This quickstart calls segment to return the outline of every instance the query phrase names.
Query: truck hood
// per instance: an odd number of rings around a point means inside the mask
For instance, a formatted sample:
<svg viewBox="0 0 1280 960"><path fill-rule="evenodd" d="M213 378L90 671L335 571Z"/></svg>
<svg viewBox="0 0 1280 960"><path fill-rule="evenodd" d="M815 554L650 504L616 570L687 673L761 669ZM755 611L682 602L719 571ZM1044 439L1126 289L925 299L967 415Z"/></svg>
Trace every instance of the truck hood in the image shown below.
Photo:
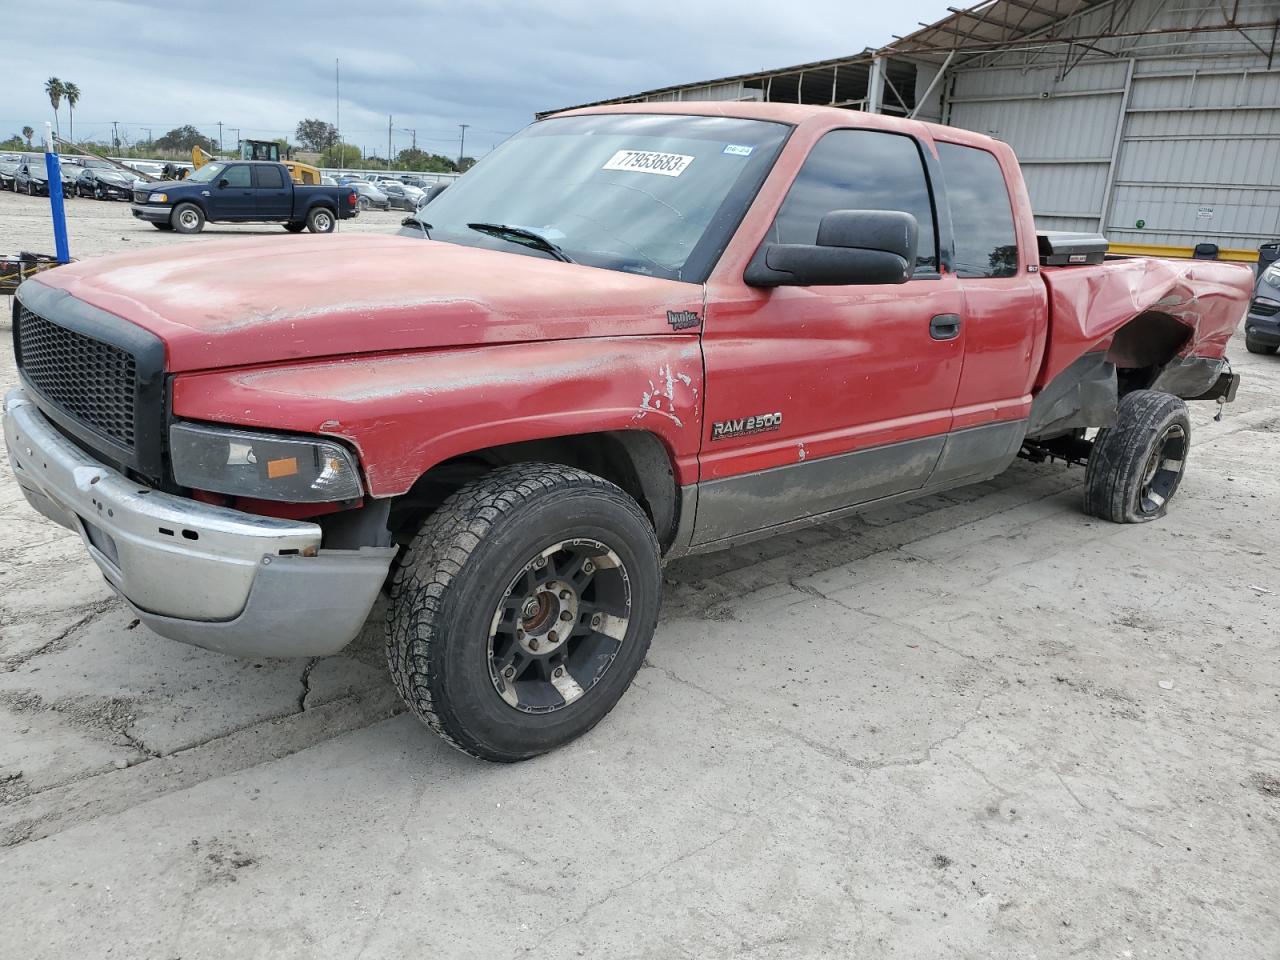
<svg viewBox="0 0 1280 960"><path fill-rule="evenodd" d="M173 372L245 366L321 357L574 338L672 334L667 311L701 313L702 288L698 285L636 275L524 255L398 236L353 234L226 240L203 239L166 248L84 261L49 271L30 281L56 288L154 333L165 343L167 368Z"/></svg>

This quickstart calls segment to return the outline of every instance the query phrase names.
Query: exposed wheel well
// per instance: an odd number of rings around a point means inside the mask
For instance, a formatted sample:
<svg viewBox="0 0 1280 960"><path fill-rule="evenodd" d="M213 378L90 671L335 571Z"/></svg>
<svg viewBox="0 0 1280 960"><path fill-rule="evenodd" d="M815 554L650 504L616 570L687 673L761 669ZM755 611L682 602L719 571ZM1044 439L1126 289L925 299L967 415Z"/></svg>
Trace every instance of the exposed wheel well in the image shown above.
<svg viewBox="0 0 1280 960"><path fill-rule="evenodd" d="M678 516L678 495L672 462L662 442L654 434L638 431L610 431L521 442L476 450L437 464L420 477L413 487L392 504L388 526L397 542L408 542L423 518L463 485L501 466L522 462L542 461L575 467L609 480L633 497L647 514L664 550L674 537Z"/></svg>
<svg viewBox="0 0 1280 960"><path fill-rule="evenodd" d="M1155 311L1148 311L1134 317L1116 332L1105 358L1116 367L1120 397L1134 390L1150 388L1163 368L1178 355L1192 335L1191 329L1168 314Z"/></svg>

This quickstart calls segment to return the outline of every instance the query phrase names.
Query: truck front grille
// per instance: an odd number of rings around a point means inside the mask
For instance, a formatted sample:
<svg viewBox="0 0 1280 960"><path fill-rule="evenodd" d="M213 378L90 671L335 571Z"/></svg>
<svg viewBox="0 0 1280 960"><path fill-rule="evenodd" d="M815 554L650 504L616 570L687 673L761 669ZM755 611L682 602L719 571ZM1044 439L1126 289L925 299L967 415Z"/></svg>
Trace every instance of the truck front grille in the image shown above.
<svg viewBox="0 0 1280 960"><path fill-rule="evenodd" d="M1277 315L1280 311L1280 304L1264 302L1260 299L1256 299L1252 301L1249 309L1249 313L1255 316L1264 317L1269 317Z"/></svg>
<svg viewBox="0 0 1280 960"><path fill-rule="evenodd" d="M28 380L45 398L66 414L130 450L135 447L135 402L137 394L137 363L135 357L126 350L55 324L20 305L15 333L19 368Z"/></svg>

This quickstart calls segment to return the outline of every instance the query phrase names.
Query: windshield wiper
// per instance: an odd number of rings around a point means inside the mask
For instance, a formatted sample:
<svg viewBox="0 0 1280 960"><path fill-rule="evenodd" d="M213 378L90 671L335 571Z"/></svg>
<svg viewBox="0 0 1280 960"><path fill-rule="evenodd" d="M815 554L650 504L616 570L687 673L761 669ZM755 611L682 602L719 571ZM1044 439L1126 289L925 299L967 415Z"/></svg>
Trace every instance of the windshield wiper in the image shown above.
<svg viewBox="0 0 1280 960"><path fill-rule="evenodd" d="M419 226L422 230L427 239L431 239L429 230L434 229L434 226L413 216L407 216L401 220L401 227L414 226Z"/></svg>
<svg viewBox="0 0 1280 960"><path fill-rule="evenodd" d="M522 227L480 222L467 223L469 228L478 232L543 251L560 261L567 263L576 263L558 245L535 231Z"/></svg>

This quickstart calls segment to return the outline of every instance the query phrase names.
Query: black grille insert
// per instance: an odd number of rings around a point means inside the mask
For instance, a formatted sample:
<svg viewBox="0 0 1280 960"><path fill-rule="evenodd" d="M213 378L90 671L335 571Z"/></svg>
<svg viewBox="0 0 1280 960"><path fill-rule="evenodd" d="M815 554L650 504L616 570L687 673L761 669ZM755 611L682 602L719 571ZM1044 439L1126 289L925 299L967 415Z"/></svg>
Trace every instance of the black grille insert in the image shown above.
<svg viewBox="0 0 1280 960"><path fill-rule="evenodd" d="M1277 315L1280 311L1280 304L1264 303L1259 298L1252 301L1249 310L1250 314L1261 317L1269 317Z"/></svg>
<svg viewBox="0 0 1280 960"><path fill-rule="evenodd" d="M20 306L18 312L17 343L21 369L31 384L67 414L130 450L135 447L135 402L137 394L137 365L135 357L126 350L55 324Z"/></svg>

